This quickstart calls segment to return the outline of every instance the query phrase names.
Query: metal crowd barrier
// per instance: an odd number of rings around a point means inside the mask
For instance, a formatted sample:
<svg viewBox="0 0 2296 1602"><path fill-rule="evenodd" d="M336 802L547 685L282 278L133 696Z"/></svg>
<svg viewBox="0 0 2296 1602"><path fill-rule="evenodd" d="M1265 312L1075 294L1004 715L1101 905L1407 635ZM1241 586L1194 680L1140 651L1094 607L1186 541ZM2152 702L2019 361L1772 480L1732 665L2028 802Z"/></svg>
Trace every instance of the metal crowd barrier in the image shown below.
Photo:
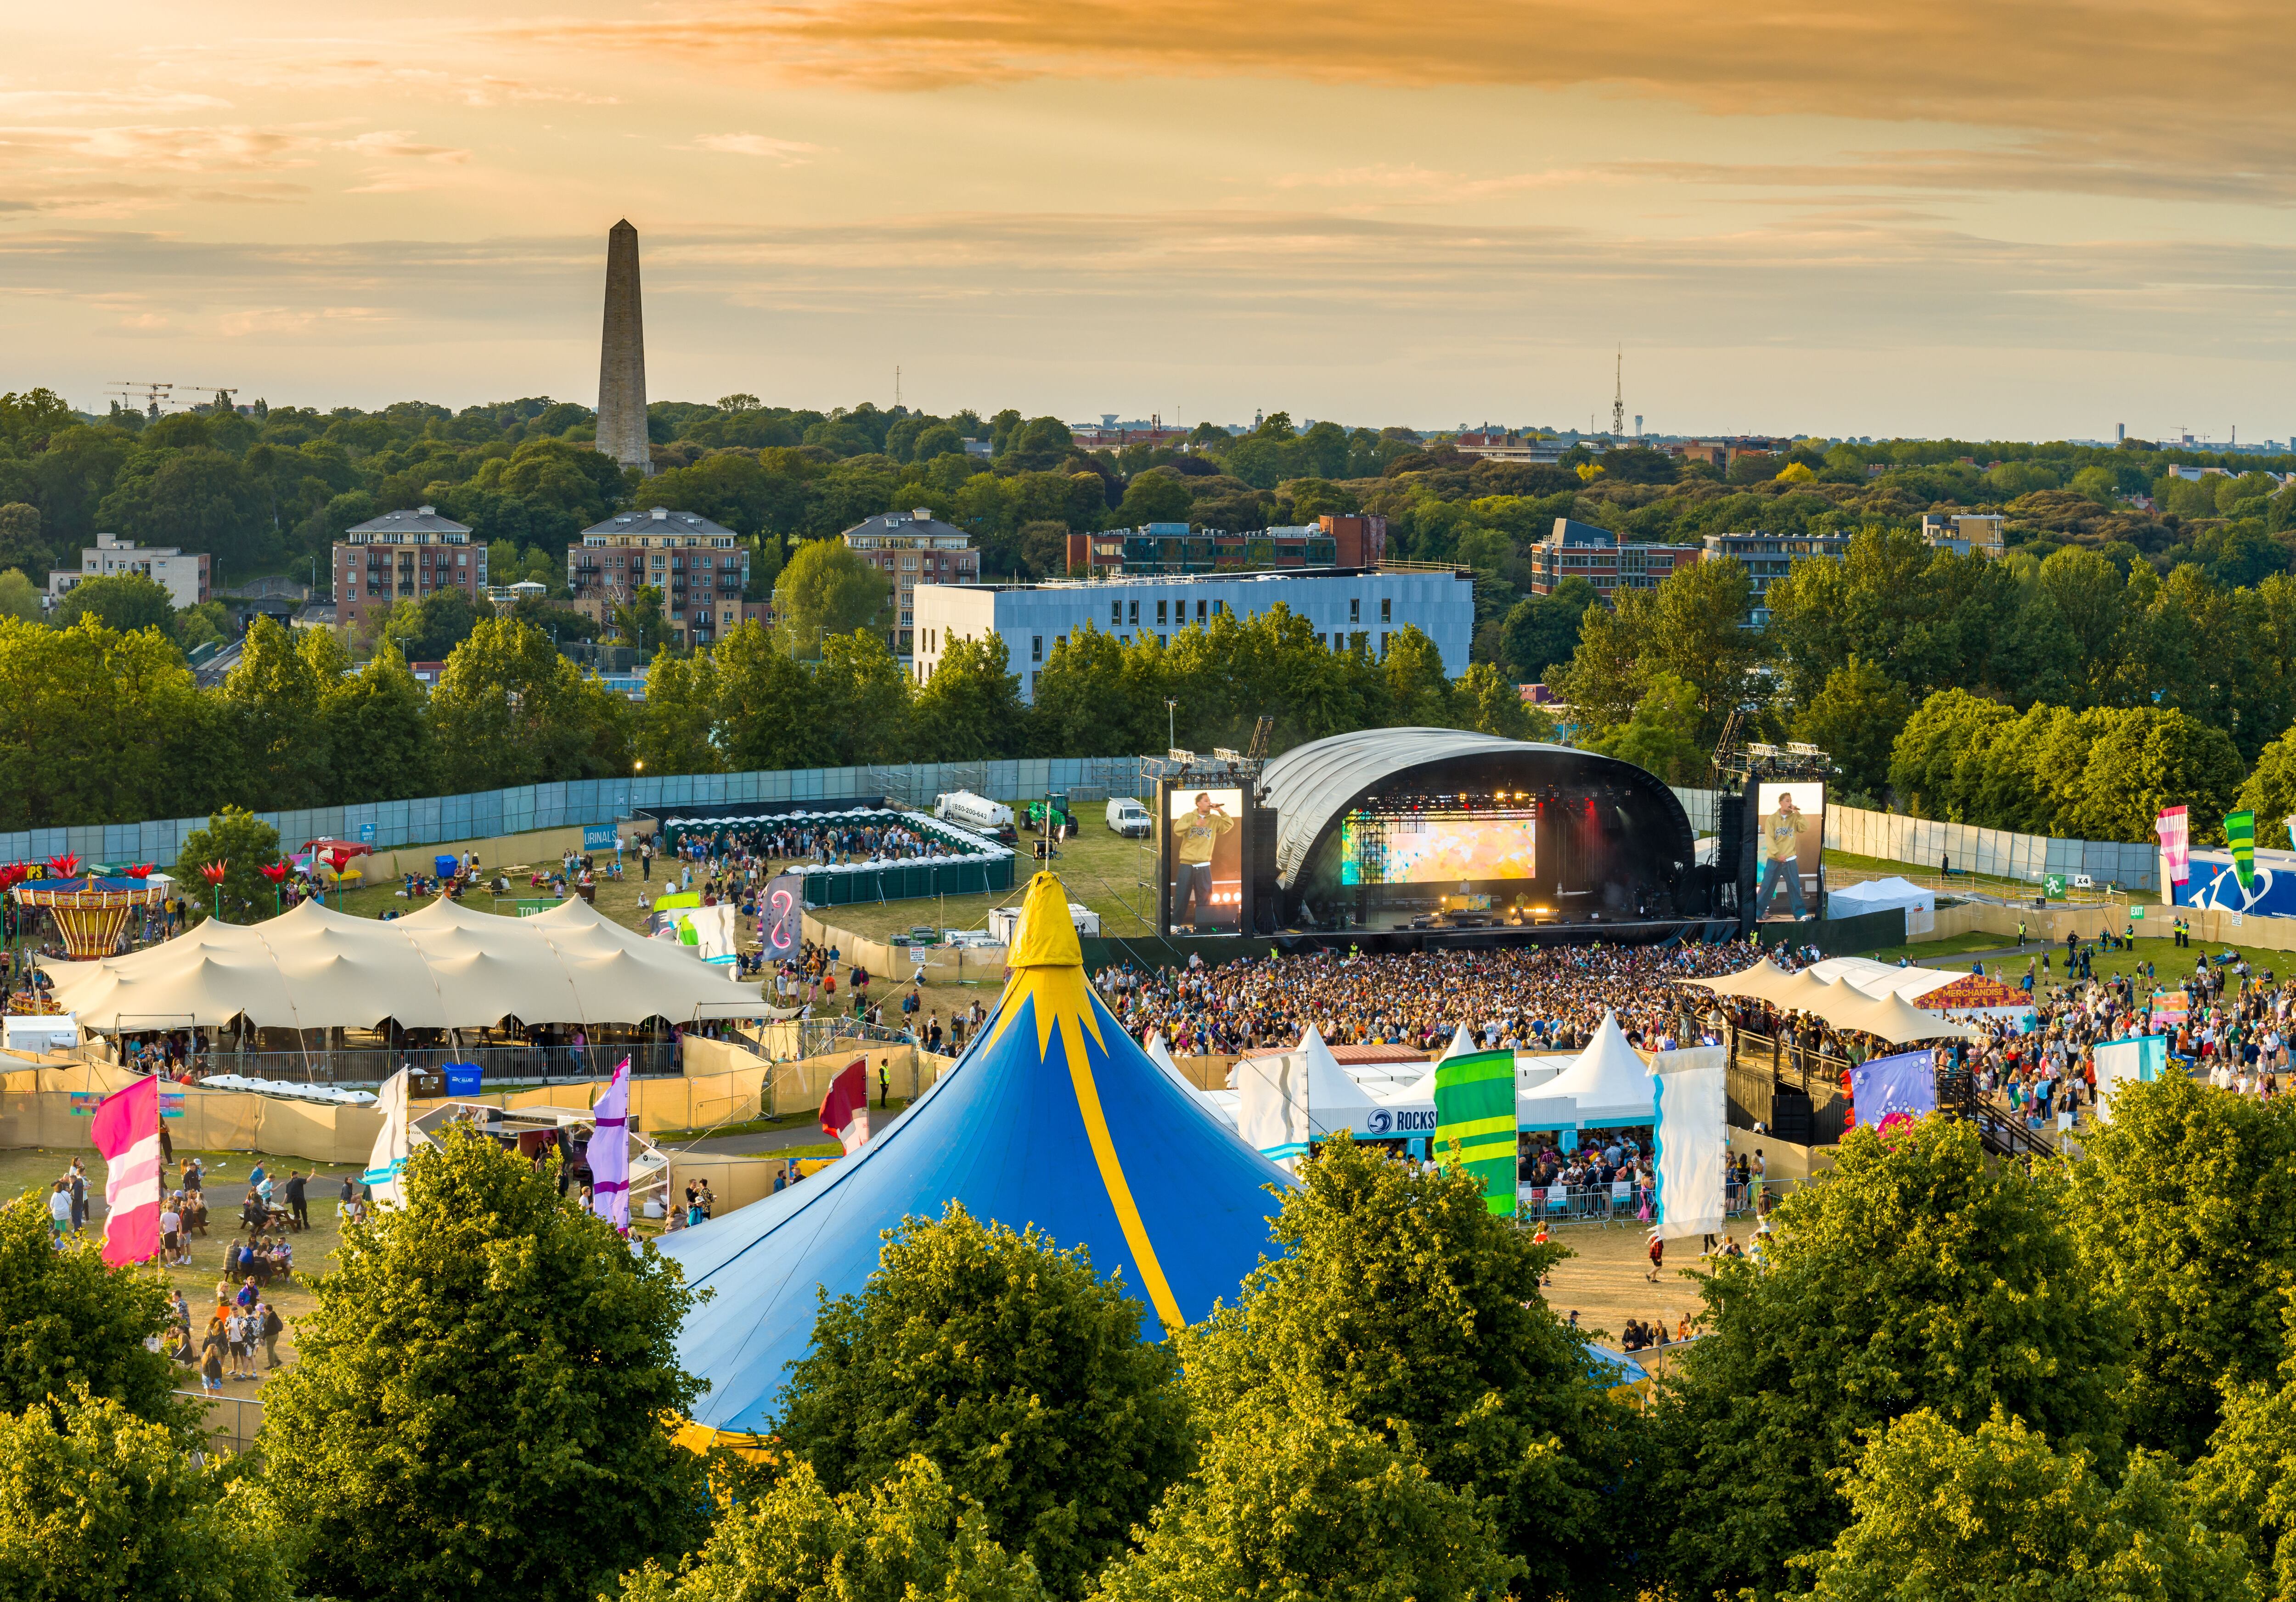
<svg viewBox="0 0 2296 1602"><path fill-rule="evenodd" d="M203 1406L202 1431L212 1446L243 1454L253 1450L262 1424L263 1403L254 1397L202 1391L176 1391L177 1396L195 1401Z"/></svg>

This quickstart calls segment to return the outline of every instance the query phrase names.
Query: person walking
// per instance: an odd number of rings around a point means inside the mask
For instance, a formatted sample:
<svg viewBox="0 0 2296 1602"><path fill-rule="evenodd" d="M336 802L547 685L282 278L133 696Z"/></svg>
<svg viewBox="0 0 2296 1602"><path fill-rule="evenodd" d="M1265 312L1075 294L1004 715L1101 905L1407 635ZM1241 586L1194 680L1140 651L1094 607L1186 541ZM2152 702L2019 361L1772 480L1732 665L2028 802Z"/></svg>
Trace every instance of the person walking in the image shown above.
<svg viewBox="0 0 2296 1602"><path fill-rule="evenodd" d="M890 1084L889 1073L889 1058L881 1057L877 1075L880 1090L880 1110L889 1108Z"/></svg>
<svg viewBox="0 0 2296 1602"><path fill-rule="evenodd" d="M266 1360L266 1371L282 1368L276 1351L276 1343L283 1329L283 1322L275 1309L266 1302L259 1302L255 1311L255 1332L262 1345Z"/></svg>
<svg viewBox="0 0 2296 1602"><path fill-rule="evenodd" d="M291 1171L284 1189L285 1198L289 1207L293 1227L299 1230L308 1230L309 1226L307 1191L307 1174L299 1171Z"/></svg>
<svg viewBox="0 0 2296 1602"><path fill-rule="evenodd" d="M1655 1284L1659 1280L1661 1270L1664 1252L1664 1238L1654 1232L1650 1238L1648 1255L1651 1266L1645 1279Z"/></svg>
<svg viewBox="0 0 2296 1602"><path fill-rule="evenodd" d="M71 1229L73 1207L67 1182L60 1178L53 1182L49 1201L53 1235L59 1243Z"/></svg>

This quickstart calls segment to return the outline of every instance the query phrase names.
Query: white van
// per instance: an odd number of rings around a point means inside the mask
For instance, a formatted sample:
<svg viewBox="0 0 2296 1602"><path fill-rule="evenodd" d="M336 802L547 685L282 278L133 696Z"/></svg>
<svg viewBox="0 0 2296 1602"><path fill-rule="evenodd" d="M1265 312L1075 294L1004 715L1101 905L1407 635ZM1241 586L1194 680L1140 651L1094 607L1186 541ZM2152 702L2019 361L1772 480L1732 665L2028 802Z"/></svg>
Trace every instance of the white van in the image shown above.
<svg viewBox="0 0 2296 1602"><path fill-rule="evenodd" d="M1146 838L1152 830L1152 814L1139 800L1130 797L1112 797L1107 802L1106 819L1110 830L1128 838Z"/></svg>
<svg viewBox="0 0 2296 1602"><path fill-rule="evenodd" d="M939 793L935 801L935 817L976 831L992 833L1000 829L1010 829L1014 821L1013 809L970 791Z"/></svg>

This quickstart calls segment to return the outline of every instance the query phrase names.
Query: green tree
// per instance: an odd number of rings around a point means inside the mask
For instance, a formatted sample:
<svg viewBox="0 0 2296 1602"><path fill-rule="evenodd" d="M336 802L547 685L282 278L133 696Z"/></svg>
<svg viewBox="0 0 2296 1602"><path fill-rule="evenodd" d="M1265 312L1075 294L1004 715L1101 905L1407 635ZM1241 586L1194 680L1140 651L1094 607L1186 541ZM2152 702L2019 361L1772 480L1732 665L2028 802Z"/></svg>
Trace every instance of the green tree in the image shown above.
<svg viewBox="0 0 2296 1602"><path fill-rule="evenodd" d="M1560 698L1570 706L1585 740L1599 740L1630 719L1646 691L1649 670L1642 649L1653 625L1647 592L1633 591L1622 593L1616 609L1595 607L1583 614L1578 642L1568 666L1551 679Z"/></svg>
<svg viewBox="0 0 2296 1602"><path fill-rule="evenodd" d="M67 627L84 616L93 616L109 628L126 633L151 628L170 635L176 611L168 589L141 573L127 573L85 578L69 589L55 608L53 620L59 627Z"/></svg>
<svg viewBox="0 0 2296 1602"><path fill-rule="evenodd" d="M1964 805L1974 782L1963 778L1965 766L1974 768L1997 730L2016 721L2016 714L2002 704L1954 688L1931 694L1909 717L1893 743L1889 783L1896 797L1916 816L1966 821Z"/></svg>
<svg viewBox="0 0 2296 1602"><path fill-rule="evenodd" d="M888 1236L879 1267L862 1293L824 1304L812 1351L792 1367L779 1437L838 1494L889 1478L913 1452L930 1459L956 1494L986 1511L986 1535L1013 1551L1026 1551L1054 1595L1077 1597L1191 1460L1191 1434L1172 1348L1142 1341L1143 1304L1095 1272L1084 1248L1058 1249L1038 1234L977 1222L955 1203L939 1221L911 1219Z"/></svg>
<svg viewBox="0 0 2296 1602"><path fill-rule="evenodd" d="M1344 1139L1324 1145L1285 1197L1271 1238L1284 1252L1248 1278L1239 1298L1182 1336L1187 1383L1209 1435L1248 1441L1283 1416L1341 1417L1421 1455L1436 1482L1488 1501L1503 1552L1528 1564L1522 1596L1578 1595L1599 1591L1625 1548L1627 1500L1618 1492L1636 1455L1637 1417L1612 1401L1594 1377L1584 1340L1549 1309L1539 1287L1564 1248L1538 1243L1488 1211L1480 1183L1455 1169L1423 1173Z"/></svg>
<svg viewBox="0 0 2296 1602"><path fill-rule="evenodd" d="M186 1421L173 1395L176 1370L168 1358L145 1349L144 1339L161 1331L169 1317L166 1287L145 1274L104 1263L95 1238L79 1237L59 1247L53 1239L45 1189L35 1189L0 1209L0 1413L16 1414L51 1401L61 1403L78 1391L118 1403L138 1418L175 1429Z"/></svg>
<svg viewBox="0 0 2296 1602"><path fill-rule="evenodd" d="M357 674L346 678L337 672L322 674L322 711L331 739L333 800L345 803L416 797L433 794L434 756L425 691L394 644L385 642Z"/></svg>
<svg viewBox="0 0 2296 1602"><path fill-rule="evenodd" d="M1515 603L1500 625L1500 661L1517 682L1539 682L1554 669L1570 663L1579 641L1582 621L1590 608L1600 605L1599 593L1582 576L1566 577L1550 594L1529 596Z"/></svg>
<svg viewBox="0 0 2296 1602"><path fill-rule="evenodd" d="M226 921L251 924L275 916L280 910L278 895L258 870L282 861L281 839L277 830L244 808L227 805L210 815L207 827L188 831L182 838L175 870L197 916L213 916L218 907ZM219 886L209 886L202 874L207 865L222 862L225 873Z"/></svg>
<svg viewBox="0 0 2296 1602"><path fill-rule="evenodd" d="M1709 755L1697 738L1702 718L1697 690L1677 675L1661 672L1652 676L1629 720L1586 742L1587 748L1635 764L1670 784L1685 784L1705 772Z"/></svg>
<svg viewBox="0 0 2296 1602"><path fill-rule="evenodd" d="M2156 1082L2124 1084L2114 1092L2111 1116L2092 1128L2073 1171L2070 1226L2091 1275L2124 1312L2134 1338L2127 1408L2133 1438L2188 1461L2200 1455L2220 1418L2223 1390L2269 1383L2288 1354L2281 1315L2296 1288L2296 1113L2279 1099L2265 1102L2224 1095L2180 1074Z"/></svg>
<svg viewBox="0 0 2296 1602"><path fill-rule="evenodd" d="M665 593L660 587L643 584L635 591L628 601L616 605L613 611L614 630L620 640L652 661L670 640L670 626L665 606Z"/></svg>
<svg viewBox="0 0 2296 1602"><path fill-rule="evenodd" d="M1854 656L1828 676L1823 688L1798 716L1793 726L1796 738L1828 752L1847 791L1877 799L1887 790L1893 752L1898 735L1912 715L1912 707L1903 691L1875 662Z"/></svg>
<svg viewBox="0 0 2296 1602"><path fill-rule="evenodd" d="M1153 468L1135 476L1127 486L1115 516L1118 525L1128 527L1138 527L1151 522L1188 522L1193 499L1184 478L1170 468Z"/></svg>
<svg viewBox="0 0 2296 1602"><path fill-rule="evenodd" d="M2234 809L2252 811L2258 818L2260 831L2269 831L2281 820L2296 813L2296 726L2292 726L2265 747L2239 789Z"/></svg>
<svg viewBox="0 0 2296 1602"><path fill-rule="evenodd" d="M19 568L10 568L0 573L0 616L10 617L27 623L37 624L43 620L45 613L42 591Z"/></svg>
<svg viewBox="0 0 2296 1602"><path fill-rule="evenodd" d="M1112 749L1166 749L1167 653L1152 633L1136 633L1128 643L1090 623L1054 645L1044 667L1037 673L1030 714L1038 751L1047 755L1079 752L1106 744Z"/></svg>
<svg viewBox="0 0 2296 1602"><path fill-rule="evenodd" d="M883 607L889 592L885 576L838 538L810 540L799 545L783 568L775 588L775 612L785 649L806 659L819 656L824 639L849 634L869 624Z"/></svg>
<svg viewBox="0 0 2296 1602"><path fill-rule="evenodd" d="M408 599L398 601L384 623L381 638L392 642L408 661L444 661L472 633L479 620L479 611L469 595L457 587L436 590L419 602Z"/></svg>
<svg viewBox="0 0 2296 1602"><path fill-rule="evenodd" d="M742 1500L722 1489L717 1493L718 1520L705 1548L675 1573L655 1563L625 1578L623 1602L1035 1602L1046 1595L1027 1555L1010 1555L990 1536L987 1514L958 1498L929 1458L912 1455L882 1479L832 1497L810 1466L802 1462L761 1493Z"/></svg>
<svg viewBox="0 0 2296 1602"><path fill-rule="evenodd" d="M224 682L223 699L233 717L237 747L234 781L243 793L273 809L320 805L329 798L331 732L322 712L325 685L288 632L266 616L257 616L244 637L240 658Z"/></svg>
<svg viewBox="0 0 2296 1602"><path fill-rule="evenodd" d="M1017 751L1025 729L1025 711L1020 698L1018 675L1007 670L1007 648L1002 634L988 633L978 641L957 636L947 641L931 675L916 692L913 722L918 736L917 759L933 761L966 761L1008 756Z"/></svg>
<svg viewBox="0 0 2296 1602"><path fill-rule="evenodd" d="M2239 1538L2202 1525L2171 1463L2138 1452L2114 1487L2099 1476L2083 1450L2053 1451L2048 1440L1997 1406L1989 1417L1964 1431L1927 1408L1907 1414L1879 1432L1843 1484L1854 1521L1824 1550L1808 1558L1815 1602L1956 1602L1960 1599L2112 1598L2161 1602L2254 1602L2262 1596Z"/></svg>
<svg viewBox="0 0 2296 1602"><path fill-rule="evenodd" d="M0 567L14 568L42 575L57 563L56 554L41 536L42 519L37 507L20 501L0 504Z"/></svg>
<svg viewBox="0 0 2296 1602"><path fill-rule="evenodd" d="M634 751L650 774L711 773L723 770L717 742L718 707L718 674L710 654L702 651L681 659L664 647L658 650L646 678L646 699L636 715Z"/></svg>
<svg viewBox="0 0 2296 1602"><path fill-rule="evenodd" d="M832 766L896 760L907 747L914 682L901 668L880 633L864 628L849 634L829 636L822 642L820 660L811 672L809 715L821 721Z"/></svg>
<svg viewBox="0 0 2296 1602"><path fill-rule="evenodd" d="M177 1432L111 1400L80 1391L53 1404L0 1414L0 1596L62 1602L287 1602L291 1592L274 1532L266 1527L258 1500L230 1464L195 1466Z"/></svg>
<svg viewBox="0 0 2296 1602"><path fill-rule="evenodd" d="M684 1554L702 1537L703 1460L673 1441L672 1429L702 1389L675 1361L676 1335L693 1297L650 1241L636 1250L606 1222L561 1200L552 1177L490 1140L459 1129L414 1153L404 1173L404 1206L346 1226L336 1271L315 1281L316 1308L298 1322L299 1361L266 1384L261 1444L267 1496L277 1512L267 1535L287 1546L308 1591L345 1598L589 1599L647 1558Z"/></svg>
<svg viewBox="0 0 2296 1602"><path fill-rule="evenodd" d="M1211 1439L1198 1475L1173 1489L1156 1510L1141 1548L1109 1567L1097 1596L1103 1602L1193 1602L1210 1598L1251 1598L1323 1602L1468 1602L1501 1596L1524 1565L1502 1555L1491 1515L1472 1495L1437 1481L1410 1447L1353 1421L1334 1406L1310 1402L1276 1415L1254 1428L1232 1428Z"/></svg>
<svg viewBox="0 0 2296 1602"><path fill-rule="evenodd" d="M810 674L759 623L750 619L724 637L712 653L718 676L723 746L728 772L746 772L827 765L830 748L829 732L814 715Z"/></svg>
<svg viewBox="0 0 2296 1602"><path fill-rule="evenodd" d="M1728 712L1749 700L1749 677L1768 651L1761 633L1744 626L1751 604L1751 582L1744 565L1733 557L1678 568L1652 591L1648 620L1652 629L1644 648L1652 672L1675 674L1695 690L1701 715L1695 738L1708 748L1718 738Z"/></svg>
<svg viewBox="0 0 2296 1602"><path fill-rule="evenodd" d="M1382 666L1389 694L1390 719L1395 725L1411 727L1451 727L1459 720L1454 688L1446 675L1439 650L1432 640L1413 625L1407 625L1388 635Z"/></svg>
<svg viewBox="0 0 2296 1602"><path fill-rule="evenodd" d="M540 631L512 618L483 620L447 659L430 704L439 779L455 793L536 782L575 779L627 771L620 735L628 704L579 672Z"/></svg>
<svg viewBox="0 0 2296 1602"><path fill-rule="evenodd" d="M1466 723L1477 731L1504 738L1522 740L1550 737L1553 732L1551 722L1525 706L1520 687L1503 676L1496 666L1488 662L1472 665L1457 683L1456 699Z"/></svg>
<svg viewBox="0 0 2296 1602"><path fill-rule="evenodd" d="M1836 1479L1862 1456L1864 1434L1906 1414L1931 1408L1955 1427L1975 1428L1998 1407L2061 1444L2110 1451L2118 1442L2127 1337L2117 1304L2100 1294L2062 1222L2066 1199L2061 1184L1988 1163L1972 1125L1935 1114L1886 1141L1863 1127L1844 1137L1833 1172L1788 1197L1774 1214L1769 1267L1726 1259L1700 1282L1709 1336L1687 1348L1661 1382L1652 1421L1651 1499L1676 1514L1654 1556L1667 1580L1684 1595L1779 1588L1793 1555L1829 1545L1853 1517Z"/></svg>
<svg viewBox="0 0 2296 1602"><path fill-rule="evenodd" d="M178 650L160 633L147 630L123 635L86 616L71 627L54 629L0 617L0 769L9 780L0 789L0 826L15 829L163 818L210 803L228 770L210 700L199 693Z"/></svg>

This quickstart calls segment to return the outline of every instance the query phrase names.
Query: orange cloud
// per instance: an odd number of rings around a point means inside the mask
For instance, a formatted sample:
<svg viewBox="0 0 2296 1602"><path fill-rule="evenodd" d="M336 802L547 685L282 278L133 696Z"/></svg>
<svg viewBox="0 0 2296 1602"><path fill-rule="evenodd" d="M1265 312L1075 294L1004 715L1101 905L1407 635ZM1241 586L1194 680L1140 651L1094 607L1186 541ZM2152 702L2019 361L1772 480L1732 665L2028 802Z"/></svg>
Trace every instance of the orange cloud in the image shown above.
<svg viewBox="0 0 2296 1602"><path fill-rule="evenodd" d="M2016 132L2003 169L2017 188L2041 174L2047 186L2141 192L2180 177L2255 184L2280 199L2276 172L2296 165L2296 104L2281 80L2296 39L2296 7L2259 0L2174 6L2162 0L1906 0L1816 8L1771 0L1726 7L1703 0L1655 0L1620 12L1548 1L1433 0L1406 8L1360 0L1240 5L1230 0L1176 0L1151 8L1093 0L1048 6L1015 0L736 0L735 4L630 20L562 17L484 30L532 44L682 56L697 69L898 92L1035 78L1220 77L1414 86L1590 87L1734 116L1815 115ZM1981 156L1966 181L1990 189ZM1936 175L1906 168L1907 181L1926 188Z"/></svg>

